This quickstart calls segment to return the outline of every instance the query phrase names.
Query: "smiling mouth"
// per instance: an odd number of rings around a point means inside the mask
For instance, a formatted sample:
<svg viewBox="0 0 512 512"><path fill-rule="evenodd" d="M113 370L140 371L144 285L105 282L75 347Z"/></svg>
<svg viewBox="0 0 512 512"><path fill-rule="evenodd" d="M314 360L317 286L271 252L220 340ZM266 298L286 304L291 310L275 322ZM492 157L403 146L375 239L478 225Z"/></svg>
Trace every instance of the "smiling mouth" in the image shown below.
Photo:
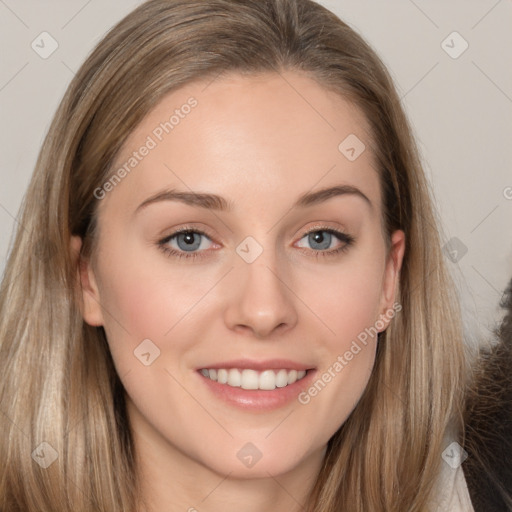
<svg viewBox="0 0 512 512"><path fill-rule="evenodd" d="M248 390L273 390L277 388L283 388L296 382L304 378L307 374L307 370L288 370L286 369L257 371L252 369L241 369L232 368L228 369L201 369L200 372L204 377L216 382L232 387L236 387Z"/></svg>

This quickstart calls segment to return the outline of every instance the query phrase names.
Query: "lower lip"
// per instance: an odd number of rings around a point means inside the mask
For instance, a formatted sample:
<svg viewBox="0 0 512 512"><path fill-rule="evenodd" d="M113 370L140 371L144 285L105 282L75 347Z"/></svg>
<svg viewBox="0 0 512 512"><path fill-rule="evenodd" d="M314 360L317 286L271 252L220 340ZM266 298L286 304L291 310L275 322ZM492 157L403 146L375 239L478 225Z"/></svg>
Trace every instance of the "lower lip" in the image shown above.
<svg viewBox="0 0 512 512"><path fill-rule="evenodd" d="M281 388L276 388L273 390L248 390L238 387L233 387L226 384L221 384L204 376L198 371L198 375L212 393L220 399L236 407L251 410L260 411L278 409L298 399L298 395L304 390L309 387L317 370L308 370L305 376L294 383Z"/></svg>

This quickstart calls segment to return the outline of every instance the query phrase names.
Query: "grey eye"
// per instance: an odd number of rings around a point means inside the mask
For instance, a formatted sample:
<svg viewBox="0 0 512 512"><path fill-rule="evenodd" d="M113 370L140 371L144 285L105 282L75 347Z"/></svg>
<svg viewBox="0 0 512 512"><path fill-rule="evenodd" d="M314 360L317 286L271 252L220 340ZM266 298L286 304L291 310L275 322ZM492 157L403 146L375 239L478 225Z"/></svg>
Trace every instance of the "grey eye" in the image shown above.
<svg viewBox="0 0 512 512"><path fill-rule="evenodd" d="M307 234L308 240L314 250L315 249L324 250L329 248L331 244L332 238L332 234L325 231L318 231Z"/></svg>

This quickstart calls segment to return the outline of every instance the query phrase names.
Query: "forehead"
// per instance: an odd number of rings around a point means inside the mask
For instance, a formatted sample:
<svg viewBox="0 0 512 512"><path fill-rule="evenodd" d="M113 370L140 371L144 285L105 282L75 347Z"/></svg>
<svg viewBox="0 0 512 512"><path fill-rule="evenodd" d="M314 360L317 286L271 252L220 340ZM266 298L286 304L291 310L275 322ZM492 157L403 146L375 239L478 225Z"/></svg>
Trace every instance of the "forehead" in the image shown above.
<svg viewBox="0 0 512 512"><path fill-rule="evenodd" d="M287 194L296 196L315 187L343 183L361 187L378 203L380 194L370 142L368 123L359 109L340 95L328 90L306 75L291 71L280 74L268 73L253 75L228 74L213 80L192 82L166 95L135 129L125 143L112 169L113 173L124 167L127 175L116 189L122 189L133 197L152 192L165 183L173 187L207 190L247 202L255 198L255 191L268 192L267 197L279 195L282 200Z"/></svg>

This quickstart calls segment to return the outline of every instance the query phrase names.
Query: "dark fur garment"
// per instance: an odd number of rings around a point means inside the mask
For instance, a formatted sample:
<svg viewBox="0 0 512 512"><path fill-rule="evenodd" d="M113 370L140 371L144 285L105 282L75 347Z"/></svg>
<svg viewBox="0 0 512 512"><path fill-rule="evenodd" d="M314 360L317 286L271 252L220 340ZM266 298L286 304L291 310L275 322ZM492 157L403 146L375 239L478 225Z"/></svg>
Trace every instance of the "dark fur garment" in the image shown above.
<svg viewBox="0 0 512 512"><path fill-rule="evenodd" d="M465 475L475 512L512 512L512 280L505 293L501 305L505 310L505 318L496 332L498 343L491 349L483 350L476 371L475 380L468 397L465 409L465 417L466 433L465 448L468 453L468 457L463 465Z"/></svg>

